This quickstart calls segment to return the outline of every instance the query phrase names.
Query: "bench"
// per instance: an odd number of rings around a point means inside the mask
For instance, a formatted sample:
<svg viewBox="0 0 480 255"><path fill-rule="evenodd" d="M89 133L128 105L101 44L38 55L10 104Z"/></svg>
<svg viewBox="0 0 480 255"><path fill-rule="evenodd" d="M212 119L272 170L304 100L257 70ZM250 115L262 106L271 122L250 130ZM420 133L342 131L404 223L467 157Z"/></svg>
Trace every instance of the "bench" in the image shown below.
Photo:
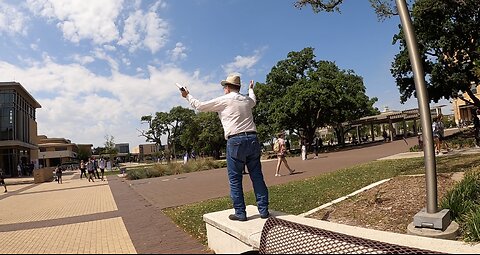
<svg viewBox="0 0 480 255"><path fill-rule="evenodd" d="M260 243L259 254L289 254L293 253L298 254L373 254L383 253L390 254L438 254L439 252L414 248L356 237L326 230L273 217L267 220L263 228Z"/></svg>
<svg viewBox="0 0 480 255"><path fill-rule="evenodd" d="M233 213L233 209L210 213L203 216L207 230L208 246L216 253L246 253L257 252L265 254L278 253L403 253L417 254L450 253L476 254L480 253L480 245L471 245L456 241L439 239L388 232L340 224L292 215L274 211L270 211L272 216L267 220L261 219L255 206L249 205L247 208L248 222L230 221L227 216Z"/></svg>

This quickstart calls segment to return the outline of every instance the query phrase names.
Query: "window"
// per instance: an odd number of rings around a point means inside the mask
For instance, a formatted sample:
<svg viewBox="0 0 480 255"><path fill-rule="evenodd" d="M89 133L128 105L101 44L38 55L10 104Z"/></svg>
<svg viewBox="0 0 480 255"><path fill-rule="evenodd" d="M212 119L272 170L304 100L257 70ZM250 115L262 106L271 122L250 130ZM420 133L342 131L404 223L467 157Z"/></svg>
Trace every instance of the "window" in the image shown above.
<svg viewBox="0 0 480 255"><path fill-rule="evenodd" d="M55 147L55 151L66 151L67 149L67 147L62 147L64 146L60 147Z"/></svg>

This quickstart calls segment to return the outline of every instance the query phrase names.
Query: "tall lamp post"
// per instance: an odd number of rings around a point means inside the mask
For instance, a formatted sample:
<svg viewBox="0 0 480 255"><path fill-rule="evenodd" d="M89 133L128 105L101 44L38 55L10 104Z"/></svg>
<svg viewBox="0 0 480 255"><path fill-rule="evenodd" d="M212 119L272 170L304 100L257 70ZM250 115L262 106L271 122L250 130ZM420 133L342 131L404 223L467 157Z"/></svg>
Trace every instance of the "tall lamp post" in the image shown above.
<svg viewBox="0 0 480 255"><path fill-rule="evenodd" d="M429 105L429 98L425 83L425 76L423 68L423 63L420 57L416 37L405 0L395 0L400 15L402 27L403 27L409 55L414 75L414 80L417 96L421 120L422 132L424 144L424 156L426 172L425 176L426 180L426 193L427 207L423 209L414 216L413 225L416 228L424 228L445 231L451 224L450 213L448 209L438 211L437 196L436 161L434 151L431 119L431 113ZM423 233L417 233L421 235Z"/></svg>

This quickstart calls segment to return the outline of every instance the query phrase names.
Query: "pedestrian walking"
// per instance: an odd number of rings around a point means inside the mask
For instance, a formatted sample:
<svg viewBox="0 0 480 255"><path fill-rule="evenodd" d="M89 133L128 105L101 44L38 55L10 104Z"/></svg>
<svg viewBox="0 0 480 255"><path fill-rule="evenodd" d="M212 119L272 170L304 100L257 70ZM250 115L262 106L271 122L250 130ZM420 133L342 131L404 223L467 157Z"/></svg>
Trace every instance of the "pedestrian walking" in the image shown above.
<svg viewBox="0 0 480 255"><path fill-rule="evenodd" d="M227 142L227 169L230 188L230 193L235 213L228 216L230 220L246 221L247 217L242 184L243 178L242 173L246 165L252 183L256 199L258 209L261 218L268 218L269 214L268 207L269 203L267 186L265 184L260 161L261 151L261 146L256 133L256 128L253 117L252 110L256 103L256 98L254 92L254 81L250 81L248 96L243 95L239 93L241 86L240 76L236 75L229 75L225 80L221 82L224 91L224 95L208 101L203 102L196 99L192 96L186 88L181 89L182 96L187 99L190 104L194 109L205 112L218 112L224 131L224 135Z"/></svg>
<svg viewBox="0 0 480 255"><path fill-rule="evenodd" d="M22 177L22 167L21 163L18 163L17 167L18 177Z"/></svg>
<svg viewBox="0 0 480 255"><path fill-rule="evenodd" d="M322 141L321 137L317 136L316 135L313 141L314 149L315 156L313 157L316 159L318 158L318 154L320 149L322 146L323 141Z"/></svg>
<svg viewBox="0 0 480 255"><path fill-rule="evenodd" d="M0 185L3 186L4 186L4 193L7 193L7 187L5 182L5 178L3 174L3 171L0 167Z"/></svg>
<svg viewBox="0 0 480 255"><path fill-rule="evenodd" d="M55 170L55 172L57 179L57 183L61 184L63 183L62 176L62 169L60 165L58 165Z"/></svg>
<svg viewBox="0 0 480 255"><path fill-rule="evenodd" d="M300 140L302 141L301 144L301 156L302 160L307 160L307 151L305 139Z"/></svg>
<svg viewBox="0 0 480 255"><path fill-rule="evenodd" d="M100 179L98 168L99 168L98 166L98 162L94 157L93 159L93 163L95 172L94 170L94 176L96 179ZM95 176L96 173L96 178Z"/></svg>
<svg viewBox="0 0 480 255"><path fill-rule="evenodd" d="M102 159L101 157L98 163L98 166L100 170L101 176L101 180L104 181L104 175L106 164L105 160L102 156Z"/></svg>
<svg viewBox="0 0 480 255"><path fill-rule="evenodd" d="M479 114L480 116L480 109L476 109L478 110L472 111L473 118L474 132L475 143L475 147L478 148L480 147L480 120L478 116Z"/></svg>
<svg viewBox="0 0 480 255"><path fill-rule="evenodd" d="M90 181L94 182L95 168L94 161L93 157L91 158L90 158L86 165L87 170L88 174L88 180L90 183Z"/></svg>
<svg viewBox="0 0 480 255"><path fill-rule="evenodd" d="M444 115L440 114L436 117L434 117L432 125L432 130L435 143L436 153L438 155L443 155L442 149L445 145L447 151L449 151L448 145L444 142L444 125L442 120Z"/></svg>
<svg viewBox="0 0 480 255"><path fill-rule="evenodd" d="M84 178L88 178L87 176L86 169L86 165L84 161L85 160L81 160L80 165L80 169L81 173L80 178L81 180L83 175L86 177Z"/></svg>
<svg viewBox="0 0 480 255"><path fill-rule="evenodd" d="M282 161L292 175L295 171L295 169L291 169L286 159L286 151L287 151L284 138L285 138L285 132L281 132L277 134L277 139L275 143L278 144L274 146L274 150L277 154L277 163L275 176L277 177L281 177L280 171L280 167L282 163Z"/></svg>

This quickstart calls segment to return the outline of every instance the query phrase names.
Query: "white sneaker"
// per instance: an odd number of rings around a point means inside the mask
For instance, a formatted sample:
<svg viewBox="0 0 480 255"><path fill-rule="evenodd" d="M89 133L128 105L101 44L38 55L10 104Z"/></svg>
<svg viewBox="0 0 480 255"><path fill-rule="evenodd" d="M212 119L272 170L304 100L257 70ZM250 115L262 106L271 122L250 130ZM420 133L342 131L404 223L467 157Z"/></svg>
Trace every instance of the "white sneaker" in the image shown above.
<svg viewBox="0 0 480 255"><path fill-rule="evenodd" d="M283 175L280 174L275 174L275 177L279 177Z"/></svg>
<svg viewBox="0 0 480 255"><path fill-rule="evenodd" d="M439 156L444 154L442 153L444 152L440 152L436 154L439 155Z"/></svg>

